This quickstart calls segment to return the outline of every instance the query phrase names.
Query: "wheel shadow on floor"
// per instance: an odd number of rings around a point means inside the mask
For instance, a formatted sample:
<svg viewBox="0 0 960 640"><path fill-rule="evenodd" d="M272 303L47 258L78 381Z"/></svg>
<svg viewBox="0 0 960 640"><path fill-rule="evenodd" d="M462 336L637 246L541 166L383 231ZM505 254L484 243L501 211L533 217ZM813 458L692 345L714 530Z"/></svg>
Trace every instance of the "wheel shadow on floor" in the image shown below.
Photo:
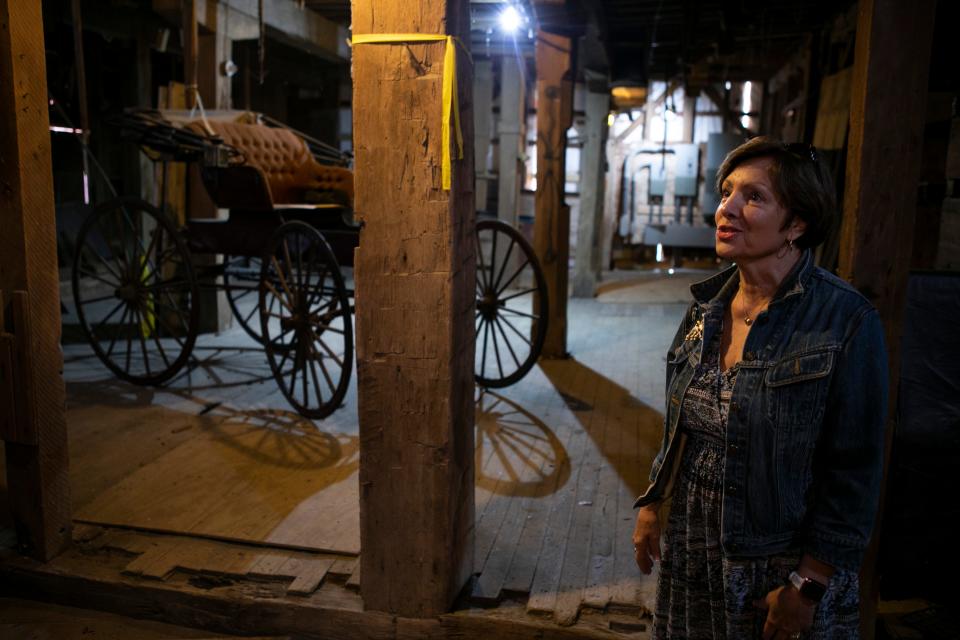
<svg viewBox="0 0 960 640"><path fill-rule="evenodd" d="M634 397L627 389L575 359L571 358L553 360L541 359L540 368L553 385L581 426L632 493L639 495L647 487L647 475L654 457L661 444L663 414Z"/></svg>
<svg viewBox="0 0 960 640"><path fill-rule="evenodd" d="M541 420L517 403L498 393L480 389L478 393L475 418L476 423L475 444L476 486L495 494L514 497L544 497L554 492L565 484L571 473L571 464L566 450L554 432Z"/></svg>

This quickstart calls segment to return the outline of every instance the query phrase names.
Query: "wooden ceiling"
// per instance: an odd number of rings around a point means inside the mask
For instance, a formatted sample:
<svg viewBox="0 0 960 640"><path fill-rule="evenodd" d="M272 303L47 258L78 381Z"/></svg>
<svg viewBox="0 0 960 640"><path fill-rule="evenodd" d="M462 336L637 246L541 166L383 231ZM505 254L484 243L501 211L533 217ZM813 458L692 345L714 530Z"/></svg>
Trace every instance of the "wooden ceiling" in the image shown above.
<svg viewBox="0 0 960 640"><path fill-rule="evenodd" d="M577 36L586 32L588 24L593 24L605 48L612 82L644 84L651 79L697 76L706 81L750 77L755 79L768 76L814 31L828 27L835 17L849 8L852 0L664 0L512 0L535 18L538 24L551 31ZM507 5L506 0L471 0L474 19L473 49L503 37L490 28L492 18ZM350 0L302 0L307 7L334 21L350 26Z"/></svg>

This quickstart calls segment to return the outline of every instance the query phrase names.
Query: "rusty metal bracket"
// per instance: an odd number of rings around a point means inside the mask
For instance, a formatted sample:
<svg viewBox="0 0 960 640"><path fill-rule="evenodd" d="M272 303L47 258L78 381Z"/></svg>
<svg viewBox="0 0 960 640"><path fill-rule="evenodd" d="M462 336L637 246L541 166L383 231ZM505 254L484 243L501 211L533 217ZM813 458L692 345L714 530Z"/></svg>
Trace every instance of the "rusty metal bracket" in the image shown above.
<svg viewBox="0 0 960 640"><path fill-rule="evenodd" d="M38 437L34 412L33 389L29 383L31 379L32 359L29 320L29 301L27 291L14 291L10 304L10 332L6 331L7 327L5 316L6 306L2 291L0 291L0 439L7 442L30 445L38 445Z"/></svg>

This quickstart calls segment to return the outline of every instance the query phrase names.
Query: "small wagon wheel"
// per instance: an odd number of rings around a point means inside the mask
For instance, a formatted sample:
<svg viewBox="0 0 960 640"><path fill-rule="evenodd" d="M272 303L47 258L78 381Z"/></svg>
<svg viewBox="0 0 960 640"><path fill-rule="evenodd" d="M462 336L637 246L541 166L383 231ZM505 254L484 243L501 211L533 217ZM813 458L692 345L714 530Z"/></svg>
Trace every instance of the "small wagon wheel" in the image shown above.
<svg viewBox="0 0 960 640"><path fill-rule="evenodd" d="M136 384L160 384L175 375L189 359L197 336L199 319L198 286L186 244L171 221L149 203L136 199L116 199L97 206L84 222L79 231L73 265L72 288L79 323L98 358L120 378Z"/></svg>
<svg viewBox="0 0 960 640"><path fill-rule="evenodd" d="M263 343L271 370L286 398L301 415L315 419L324 418L340 406L348 386L353 362L353 338L349 297L338 264L327 242L317 230L300 220L284 223L274 234L262 263L259 296L260 321Z"/></svg>
<svg viewBox="0 0 960 640"><path fill-rule="evenodd" d="M475 380L481 387L500 388L514 384L529 372L540 355L546 333L548 310L546 283L539 263L529 242L512 226L497 220L481 220L476 225L477 276L476 283L476 337Z"/></svg>
<svg viewBox="0 0 960 640"><path fill-rule="evenodd" d="M258 343L262 343L262 335L260 331L260 321L257 313L258 309L257 305L261 270L261 258L251 257L224 255L223 260L223 284L227 300L234 317L243 330Z"/></svg>

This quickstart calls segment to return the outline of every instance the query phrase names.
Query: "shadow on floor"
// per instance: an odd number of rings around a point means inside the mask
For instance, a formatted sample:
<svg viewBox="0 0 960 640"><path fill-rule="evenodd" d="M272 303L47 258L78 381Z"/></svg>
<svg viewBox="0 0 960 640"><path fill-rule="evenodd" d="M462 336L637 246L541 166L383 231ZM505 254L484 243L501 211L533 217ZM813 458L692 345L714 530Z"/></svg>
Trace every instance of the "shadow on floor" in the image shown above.
<svg viewBox="0 0 960 640"><path fill-rule="evenodd" d="M542 360L539 366L564 399L568 407L631 492L637 495L647 488L647 478L651 463L661 444L663 414L633 397L628 390L571 357L563 360ZM619 437L613 438L608 436L612 424ZM584 390L591 390L590 401L583 398Z"/></svg>
<svg viewBox="0 0 960 640"><path fill-rule="evenodd" d="M475 442L476 486L499 495L518 497L543 497L554 492L565 484L570 475L571 465L566 451L554 432L541 420L515 402L493 391L481 391L476 404L476 437Z"/></svg>

